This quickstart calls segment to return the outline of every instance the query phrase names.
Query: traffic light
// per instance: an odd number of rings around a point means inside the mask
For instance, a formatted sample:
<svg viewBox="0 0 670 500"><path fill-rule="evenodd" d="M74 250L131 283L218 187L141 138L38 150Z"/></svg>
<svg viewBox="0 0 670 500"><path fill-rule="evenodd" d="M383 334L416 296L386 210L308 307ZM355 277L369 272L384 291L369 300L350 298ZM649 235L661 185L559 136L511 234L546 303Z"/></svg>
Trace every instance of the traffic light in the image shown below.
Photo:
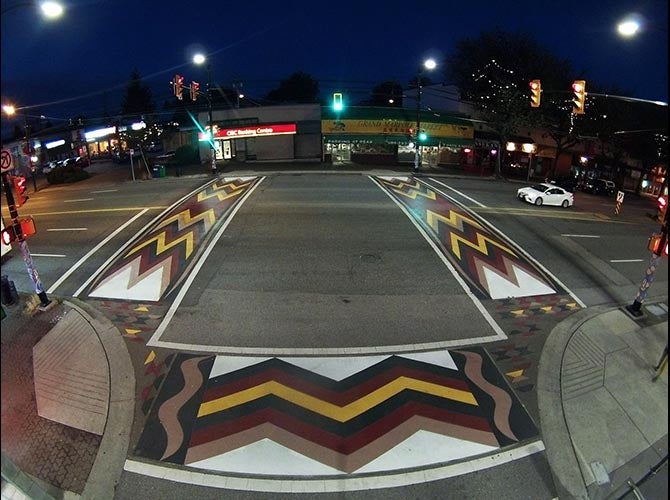
<svg viewBox="0 0 670 500"><path fill-rule="evenodd" d="M342 93L333 93L333 104L332 106L334 111L342 111L344 106L343 105L343 97Z"/></svg>
<svg viewBox="0 0 670 500"><path fill-rule="evenodd" d="M174 95L178 98L176 99L182 100L183 98L183 89L184 77L176 73L173 82Z"/></svg>
<svg viewBox="0 0 670 500"><path fill-rule="evenodd" d="M422 142L426 141L427 137L428 137L426 131L422 129L422 130L419 131L418 138L419 141Z"/></svg>
<svg viewBox="0 0 670 500"><path fill-rule="evenodd" d="M575 80L572 85L573 93L573 114L584 114L586 93L585 90L585 80Z"/></svg>
<svg viewBox="0 0 670 500"><path fill-rule="evenodd" d="M193 81L192 83L191 81L191 97L192 101L196 101L199 89L199 85L200 86L198 82Z"/></svg>
<svg viewBox="0 0 670 500"><path fill-rule="evenodd" d="M660 233L655 233L649 238L648 245L649 250L656 255L661 256L668 256L668 233L664 231Z"/></svg>
<svg viewBox="0 0 670 500"><path fill-rule="evenodd" d="M30 197L26 194L27 186L27 181L26 177L22 176L13 176L12 181L14 189L14 201L17 208L23 205Z"/></svg>
<svg viewBox="0 0 670 500"><path fill-rule="evenodd" d="M529 83L531 90L531 107L536 108L540 106L541 90L541 83L539 79L535 79L530 82Z"/></svg>
<svg viewBox="0 0 670 500"><path fill-rule="evenodd" d="M16 240L16 234L14 229L14 225L2 229L1 238L0 236L1 240L4 245L9 245L14 241Z"/></svg>

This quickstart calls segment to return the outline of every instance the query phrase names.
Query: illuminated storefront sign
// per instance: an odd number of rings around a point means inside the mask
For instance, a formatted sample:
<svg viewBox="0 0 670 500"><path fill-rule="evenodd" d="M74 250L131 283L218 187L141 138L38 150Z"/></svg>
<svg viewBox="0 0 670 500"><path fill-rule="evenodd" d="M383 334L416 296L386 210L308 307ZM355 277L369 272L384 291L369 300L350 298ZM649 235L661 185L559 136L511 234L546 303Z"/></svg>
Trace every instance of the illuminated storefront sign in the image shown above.
<svg viewBox="0 0 670 500"><path fill-rule="evenodd" d="M282 135L291 134L296 134L297 130L296 123L290 124L259 125L246 127L234 128L220 128L214 127L214 139L229 139L253 137ZM206 132L204 133L199 133L199 141L207 141L210 135Z"/></svg>
<svg viewBox="0 0 670 500"><path fill-rule="evenodd" d="M85 133L85 136L88 141L91 141L97 138L106 136L112 134L116 133L116 127L108 127L88 132Z"/></svg>
<svg viewBox="0 0 670 500"><path fill-rule="evenodd" d="M322 120L322 133L327 134L397 134L407 135L410 129L416 127L416 121L389 119L368 120L362 119L348 120L344 119L342 120ZM467 125L462 125L439 123L425 121L421 121L421 127L430 137L442 137L470 139L474 138L474 127Z"/></svg>
<svg viewBox="0 0 670 500"><path fill-rule="evenodd" d="M61 140L58 140L46 143L45 146L47 149L51 149L60 146L65 145L65 140Z"/></svg>

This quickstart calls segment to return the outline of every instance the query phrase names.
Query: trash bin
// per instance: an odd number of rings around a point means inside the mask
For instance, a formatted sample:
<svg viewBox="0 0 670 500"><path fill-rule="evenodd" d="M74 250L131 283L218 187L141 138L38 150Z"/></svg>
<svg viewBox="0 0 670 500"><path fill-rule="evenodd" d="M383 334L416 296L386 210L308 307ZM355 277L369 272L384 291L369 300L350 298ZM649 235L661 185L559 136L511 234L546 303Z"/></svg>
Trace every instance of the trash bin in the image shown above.
<svg viewBox="0 0 670 500"><path fill-rule="evenodd" d="M152 168L152 178L158 178L160 175L160 171L159 166L155 166L153 167Z"/></svg>
<svg viewBox="0 0 670 500"><path fill-rule="evenodd" d="M164 165L159 165L159 177L165 177L166 175L166 169Z"/></svg>

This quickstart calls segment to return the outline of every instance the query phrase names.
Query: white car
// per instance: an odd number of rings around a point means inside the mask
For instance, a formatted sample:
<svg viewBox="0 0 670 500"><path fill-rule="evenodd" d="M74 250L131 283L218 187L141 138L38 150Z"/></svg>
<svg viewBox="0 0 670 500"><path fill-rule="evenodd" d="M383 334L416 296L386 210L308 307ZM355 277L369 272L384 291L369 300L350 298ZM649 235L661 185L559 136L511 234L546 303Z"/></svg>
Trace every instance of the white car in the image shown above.
<svg viewBox="0 0 670 500"><path fill-rule="evenodd" d="M574 205L574 194L556 185L545 183L541 183L528 187L520 188L517 192L517 198L532 204L539 206L544 205L561 206L566 208Z"/></svg>

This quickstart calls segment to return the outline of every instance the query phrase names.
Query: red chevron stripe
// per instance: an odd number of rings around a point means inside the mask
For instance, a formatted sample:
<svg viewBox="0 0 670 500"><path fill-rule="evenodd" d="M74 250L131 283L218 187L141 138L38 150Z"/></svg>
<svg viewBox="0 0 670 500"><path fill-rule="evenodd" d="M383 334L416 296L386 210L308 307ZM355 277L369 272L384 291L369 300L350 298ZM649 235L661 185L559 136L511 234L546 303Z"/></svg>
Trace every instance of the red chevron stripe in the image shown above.
<svg viewBox="0 0 670 500"><path fill-rule="evenodd" d="M454 378L441 376L432 372L424 371L402 366L395 366L342 392L336 389L332 390L304 378L300 378L281 369L274 367L262 372L249 376L240 373L240 379L223 384L219 386L210 387L204 392L202 402L204 403L248 389L270 381L281 383L296 390L336 405L343 406L369 394L375 390L401 377L407 377L467 392L471 392L467 382ZM209 384L214 382L210 379Z"/></svg>
<svg viewBox="0 0 670 500"><path fill-rule="evenodd" d="M487 420L482 417L463 414L450 410L433 407L417 402L410 401L352 435L344 437L326 431L274 408L265 408L231 421L212 425L193 431L188 447L196 446L242 432L265 423L271 423L291 433L341 453L349 454L357 450L384 435L414 415L418 415L465 428L481 431L491 432L491 428Z"/></svg>

